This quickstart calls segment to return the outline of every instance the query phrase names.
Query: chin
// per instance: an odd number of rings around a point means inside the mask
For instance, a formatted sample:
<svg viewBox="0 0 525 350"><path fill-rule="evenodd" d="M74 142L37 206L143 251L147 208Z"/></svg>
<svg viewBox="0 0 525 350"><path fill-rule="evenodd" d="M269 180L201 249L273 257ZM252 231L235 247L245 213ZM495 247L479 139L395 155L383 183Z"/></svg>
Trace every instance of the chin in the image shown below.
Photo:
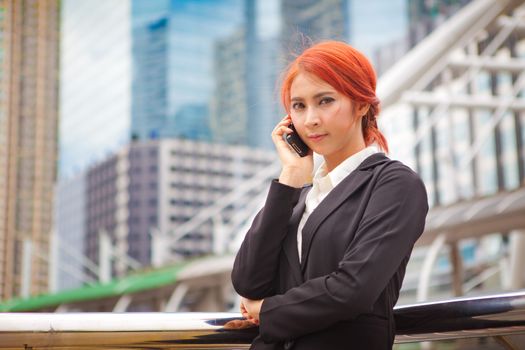
<svg viewBox="0 0 525 350"><path fill-rule="evenodd" d="M313 152L324 157L325 156L331 153L325 149L324 149L320 147L315 147L317 148L311 148Z"/></svg>

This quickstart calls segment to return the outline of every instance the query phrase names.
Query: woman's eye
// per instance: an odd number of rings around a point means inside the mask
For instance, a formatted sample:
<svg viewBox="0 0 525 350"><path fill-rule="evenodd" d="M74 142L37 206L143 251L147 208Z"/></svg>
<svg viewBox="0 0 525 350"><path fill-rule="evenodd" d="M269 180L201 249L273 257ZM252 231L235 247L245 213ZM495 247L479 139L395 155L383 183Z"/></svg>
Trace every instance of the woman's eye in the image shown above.
<svg viewBox="0 0 525 350"><path fill-rule="evenodd" d="M297 103L293 103L292 106L293 109L296 110L304 108L304 105L302 103L296 102Z"/></svg>
<svg viewBox="0 0 525 350"><path fill-rule="evenodd" d="M334 101L334 99L329 97L324 97L326 98L322 98L319 103L322 104L327 104Z"/></svg>

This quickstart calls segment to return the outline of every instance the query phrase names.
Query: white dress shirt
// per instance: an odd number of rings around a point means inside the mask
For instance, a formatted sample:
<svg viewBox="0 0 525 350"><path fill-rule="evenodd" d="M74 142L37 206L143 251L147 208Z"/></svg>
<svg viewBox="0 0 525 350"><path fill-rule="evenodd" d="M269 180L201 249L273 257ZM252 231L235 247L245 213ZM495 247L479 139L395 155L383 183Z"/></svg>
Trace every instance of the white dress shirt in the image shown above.
<svg viewBox="0 0 525 350"><path fill-rule="evenodd" d="M330 192L336 186L362 163L367 158L373 154L380 152L377 147L373 145L371 145L352 155L339 164L335 169L328 173L326 169L326 163L323 163L316 172L313 178L312 188L307 195L305 202L305 209L298 227L297 240L299 259L301 262L302 242L302 231L307 220L314 210L319 204Z"/></svg>

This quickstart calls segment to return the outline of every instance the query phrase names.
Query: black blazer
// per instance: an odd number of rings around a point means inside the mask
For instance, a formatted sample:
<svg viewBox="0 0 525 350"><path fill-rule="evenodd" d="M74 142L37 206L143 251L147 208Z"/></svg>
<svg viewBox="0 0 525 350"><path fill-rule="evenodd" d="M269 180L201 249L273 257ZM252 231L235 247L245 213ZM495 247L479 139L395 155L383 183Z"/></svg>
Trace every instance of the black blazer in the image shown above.
<svg viewBox="0 0 525 350"><path fill-rule="evenodd" d="M237 254L232 273L233 286L239 294L250 299L264 299L260 315L259 335L252 344L252 349L391 349L395 334L393 308L398 298L407 263L414 244L423 231L428 207L425 187L417 174L400 162L391 160L380 152L364 160L360 166L335 187L310 215L303 229L302 258L300 264L297 247L297 229L305 207L305 197L311 187L294 188L273 181L264 207L255 218Z"/></svg>

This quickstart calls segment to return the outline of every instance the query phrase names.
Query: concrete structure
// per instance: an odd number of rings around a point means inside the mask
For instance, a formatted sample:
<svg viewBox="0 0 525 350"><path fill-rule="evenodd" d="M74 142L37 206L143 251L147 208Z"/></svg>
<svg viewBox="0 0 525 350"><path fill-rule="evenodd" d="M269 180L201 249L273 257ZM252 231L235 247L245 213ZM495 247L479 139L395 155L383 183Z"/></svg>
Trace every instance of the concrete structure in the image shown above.
<svg viewBox="0 0 525 350"><path fill-rule="evenodd" d="M524 80L525 32L523 28L525 9L520 1L499 1L477 0L466 6L412 50L400 61L382 76L377 90L383 104L383 112L380 122L389 140L393 157L402 159L420 173L427 187L430 203L434 207L420 244L431 243L423 264L418 270L418 299L423 300L429 299L431 272L440 254L446 252L452 271L452 292L457 295L474 291L476 286L491 285L506 289L524 288L525 284L525 270L518 262L524 253L523 221L516 218L524 216L521 204L525 176L524 137L525 102L523 98ZM466 276L460 252L463 243L473 236L479 271ZM498 258L487 261L489 256Z"/></svg>
<svg viewBox="0 0 525 350"><path fill-rule="evenodd" d="M22 0L18 1L0 1L0 78L0 184L0 299L10 298L46 292L48 288L48 277L49 239L52 228L53 210L53 185L56 178L58 114L59 15L59 1L53 0L34 1Z"/></svg>

